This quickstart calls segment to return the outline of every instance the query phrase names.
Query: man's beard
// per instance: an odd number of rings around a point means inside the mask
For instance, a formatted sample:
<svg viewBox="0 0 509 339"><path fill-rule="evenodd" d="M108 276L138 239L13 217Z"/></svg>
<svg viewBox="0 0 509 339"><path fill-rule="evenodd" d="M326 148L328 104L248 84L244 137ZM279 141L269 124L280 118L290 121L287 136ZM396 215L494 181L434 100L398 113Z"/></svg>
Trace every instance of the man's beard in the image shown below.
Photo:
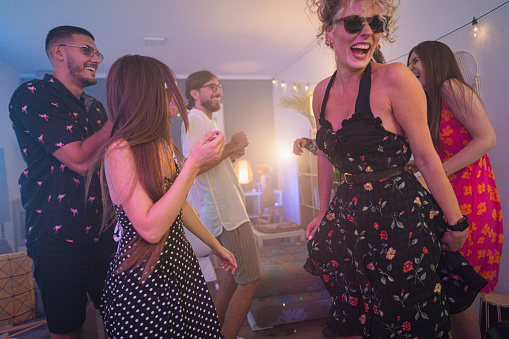
<svg viewBox="0 0 509 339"><path fill-rule="evenodd" d="M213 100L209 100L203 103L202 102L202 106L208 110L208 111L212 112L216 112L220 110L221 108L220 103L215 104L211 101Z"/></svg>
<svg viewBox="0 0 509 339"><path fill-rule="evenodd" d="M69 58L68 61L67 65L70 73L76 80L78 80L83 87L86 87L94 85L98 82L97 81L94 76L94 78L88 78L83 75L84 68L83 68L77 64L77 63L73 58Z"/></svg>

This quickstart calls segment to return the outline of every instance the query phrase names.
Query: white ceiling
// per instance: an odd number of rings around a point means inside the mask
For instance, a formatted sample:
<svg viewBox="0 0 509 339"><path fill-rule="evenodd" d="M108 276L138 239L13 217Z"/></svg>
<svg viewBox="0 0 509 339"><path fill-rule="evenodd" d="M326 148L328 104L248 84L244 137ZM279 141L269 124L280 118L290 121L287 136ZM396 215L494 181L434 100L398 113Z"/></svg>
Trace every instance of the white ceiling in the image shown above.
<svg viewBox="0 0 509 339"><path fill-rule="evenodd" d="M333 57L324 46L320 47L316 44L315 34L317 26L315 17L309 18L305 11L305 0L66 0L0 0L0 59L20 73L29 75L52 69L44 51L44 39L50 29L59 25L74 25L84 27L94 34L98 48L106 57L99 69L99 75L104 76L114 60L125 54L138 54L154 56L169 65L178 76L183 77L197 70L208 69L222 78L239 79L269 79L279 77L297 64L299 69L292 69L293 81L314 82L331 72ZM433 40L457 28L503 3L503 0L401 0L398 36L394 45L381 47L387 59L392 60L404 54L417 43L424 40ZM165 38L163 46L146 45L143 38L147 36ZM468 27L454 34L468 34Z"/></svg>

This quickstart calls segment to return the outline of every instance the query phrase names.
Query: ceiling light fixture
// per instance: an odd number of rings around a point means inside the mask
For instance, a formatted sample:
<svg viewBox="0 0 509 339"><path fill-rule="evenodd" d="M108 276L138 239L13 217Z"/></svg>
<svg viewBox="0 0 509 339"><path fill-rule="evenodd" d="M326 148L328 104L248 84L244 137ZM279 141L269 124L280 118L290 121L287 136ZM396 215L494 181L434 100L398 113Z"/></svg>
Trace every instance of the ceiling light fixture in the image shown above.
<svg viewBox="0 0 509 339"><path fill-rule="evenodd" d="M150 36L146 36L142 38L144 39L145 45L157 46L161 46L165 44L166 40L166 38L164 37Z"/></svg>

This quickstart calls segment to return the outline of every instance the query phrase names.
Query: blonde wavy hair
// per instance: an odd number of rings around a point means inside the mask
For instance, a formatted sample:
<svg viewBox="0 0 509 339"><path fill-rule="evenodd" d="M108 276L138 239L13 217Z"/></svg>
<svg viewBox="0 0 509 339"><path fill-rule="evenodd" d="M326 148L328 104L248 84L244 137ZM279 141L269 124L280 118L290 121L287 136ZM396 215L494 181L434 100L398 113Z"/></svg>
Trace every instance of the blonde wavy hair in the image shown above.
<svg viewBox="0 0 509 339"><path fill-rule="evenodd" d="M330 26L334 27L334 21L336 18L337 14L344 10L349 5L351 9L359 0L307 0L307 8L310 14L316 13L321 23L316 37L322 40L325 33ZM381 10L380 15L384 18L390 18L386 31L381 36L381 42L394 42L396 28L395 24L397 20L395 16L395 12L399 4L399 0L364 0L365 2L363 8L378 6Z"/></svg>

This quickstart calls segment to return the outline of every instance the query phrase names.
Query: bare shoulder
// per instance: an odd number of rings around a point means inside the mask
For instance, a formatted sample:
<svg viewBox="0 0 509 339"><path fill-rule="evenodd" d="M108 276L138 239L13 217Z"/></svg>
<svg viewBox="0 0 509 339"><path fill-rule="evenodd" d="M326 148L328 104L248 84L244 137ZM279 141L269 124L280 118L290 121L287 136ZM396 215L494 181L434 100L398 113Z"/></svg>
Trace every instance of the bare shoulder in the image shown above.
<svg viewBox="0 0 509 339"><path fill-rule="evenodd" d="M409 69L403 64L399 62L388 64L384 64L372 63L372 72L374 79L384 81L386 85L393 86L400 86L404 83L410 79L415 79L415 77Z"/></svg>
<svg viewBox="0 0 509 339"><path fill-rule="evenodd" d="M330 82L331 76L324 79L318 83L313 92L313 96L323 97L324 94L326 90L328 83Z"/></svg>
<svg viewBox="0 0 509 339"><path fill-rule="evenodd" d="M119 138L111 143L107 148L107 152L112 152L117 150L129 148L130 147L128 142L123 138Z"/></svg>
<svg viewBox="0 0 509 339"><path fill-rule="evenodd" d="M444 99L449 104L452 98L459 97L458 94L463 94L464 97L469 97L474 94L472 90L466 85L460 81L456 79L447 79L442 85L440 92L441 95Z"/></svg>
<svg viewBox="0 0 509 339"><path fill-rule="evenodd" d="M313 92L313 99L312 97L313 108L315 112L315 118L317 118L316 114L319 112L319 107L321 104L325 94L327 86L331 78L332 77L328 77L318 83Z"/></svg>
<svg viewBox="0 0 509 339"><path fill-rule="evenodd" d="M125 139L121 138L114 141L107 147L106 152L106 162L108 160L117 162L122 160L124 161L133 154L132 153L129 143Z"/></svg>

